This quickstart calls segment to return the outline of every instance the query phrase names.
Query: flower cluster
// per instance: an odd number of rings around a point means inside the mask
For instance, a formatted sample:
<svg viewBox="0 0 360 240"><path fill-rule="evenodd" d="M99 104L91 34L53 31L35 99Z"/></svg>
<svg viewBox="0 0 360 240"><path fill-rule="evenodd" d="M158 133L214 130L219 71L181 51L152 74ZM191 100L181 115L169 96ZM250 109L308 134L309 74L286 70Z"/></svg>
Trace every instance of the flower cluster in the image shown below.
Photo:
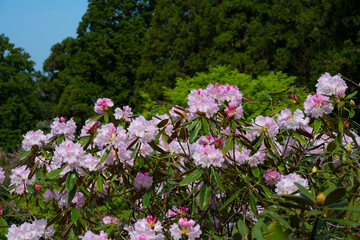
<svg viewBox="0 0 360 240"><path fill-rule="evenodd" d="M34 183L35 179L34 175L30 180L28 177L30 173L30 169L27 168L27 166L23 165L11 170L11 174L12 173L10 177L11 181L10 186L17 186L16 188L11 190L10 193L14 193L14 192L18 194L23 194L26 190L26 185L30 185Z"/></svg>
<svg viewBox="0 0 360 240"><path fill-rule="evenodd" d="M319 94L328 95L334 95L338 96L340 94L345 94L345 92L347 88L347 86L345 82L341 77L339 74L332 77L329 73L325 73L318 79L318 83L315 85L317 89L317 93Z"/></svg>
<svg viewBox="0 0 360 240"><path fill-rule="evenodd" d="M140 190L142 188L147 189L151 187L153 182L153 180L151 176L149 176L149 173L142 173L138 172L134 180L134 185L135 189Z"/></svg>
<svg viewBox="0 0 360 240"><path fill-rule="evenodd" d="M79 236L80 239L85 240L112 240L108 238L106 233L102 230L99 235L92 233L94 232L88 231L86 232L84 236Z"/></svg>
<svg viewBox="0 0 360 240"><path fill-rule="evenodd" d="M19 226L17 227L14 223L8 230L8 232L6 236L8 240L20 240L24 239L29 240L36 240L44 238L46 239L50 239L54 234L55 233L53 225L46 227L48 222L44 219L39 219L41 220L36 220L32 223L28 223L26 222Z"/></svg>
<svg viewBox="0 0 360 240"><path fill-rule="evenodd" d="M281 180L277 182L275 192L280 195L283 194L290 194L296 192L298 189L294 183L296 182L297 183L301 185L305 188L308 188L308 183L306 179L302 178L299 174L295 173L290 173L292 174L284 175L282 176Z"/></svg>
<svg viewBox="0 0 360 240"><path fill-rule="evenodd" d="M147 218L141 219L139 220L132 226L127 227L127 230L129 233L130 240L140 240L138 239L145 240L149 239L154 240L161 240L165 239L165 236L163 235L161 223L151 216L147 216Z"/></svg>
<svg viewBox="0 0 360 240"><path fill-rule="evenodd" d="M186 218L180 218L177 225L175 222L171 227L170 229L171 235L175 240L179 240L182 236L186 236L188 240L194 240L197 238L199 238L202 232L199 225L193 226L195 225L195 221L190 219L191 220L187 220Z"/></svg>
<svg viewBox="0 0 360 240"><path fill-rule="evenodd" d="M66 122L66 121L62 116L59 120L59 118L55 118L50 127L51 127L51 136L53 136L63 134L68 137L71 138L73 138L76 131L76 124L74 120L72 118Z"/></svg>
<svg viewBox="0 0 360 240"><path fill-rule="evenodd" d="M42 146L47 140L47 139L42 130L38 130L36 131L29 131L25 136L24 134L24 138L22 142L22 148L26 151L30 151L34 145L38 146Z"/></svg>
<svg viewBox="0 0 360 240"><path fill-rule="evenodd" d="M96 102L95 106L94 107L94 111L99 114L103 114L103 113L108 111L110 107L113 107L114 105L114 104L110 99L106 98L101 98L103 99L98 99Z"/></svg>

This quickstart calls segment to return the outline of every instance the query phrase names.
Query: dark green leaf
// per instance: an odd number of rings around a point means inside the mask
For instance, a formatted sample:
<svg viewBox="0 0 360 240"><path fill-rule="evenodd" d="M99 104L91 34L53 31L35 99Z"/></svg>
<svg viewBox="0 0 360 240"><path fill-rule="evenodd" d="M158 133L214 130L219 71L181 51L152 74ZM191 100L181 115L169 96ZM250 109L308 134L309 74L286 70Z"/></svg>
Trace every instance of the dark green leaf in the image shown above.
<svg viewBox="0 0 360 240"><path fill-rule="evenodd" d="M237 198L238 195L240 194L241 190L239 190L233 194L221 207L220 210L224 209L225 207Z"/></svg>
<svg viewBox="0 0 360 240"><path fill-rule="evenodd" d="M200 130L202 125L200 121L199 120L195 127L190 134L189 139L189 143L193 143L196 139L197 135L198 137L199 130Z"/></svg>
<svg viewBox="0 0 360 240"><path fill-rule="evenodd" d="M98 120L104 115L102 114L103 115L99 115L92 118L87 121L86 120L86 124L89 124Z"/></svg>
<svg viewBox="0 0 360 240"><path fill-rule="evenodd" d="M260 169L257 167L253 167L255 168L251 168L252 173L255 177L259 177L260 175Z"/></svg>
<svg viewBox="0 0 360 240"><path fill-rule="evenodd" d="M105 152L102 156L100 162L96 165L95 169L107 159L112 149L112 147L108 147Z"/></svg>
<svg viewBox="0 0 360 240"><path fill-rule="evenodd" d="M180 182L180 186L185 186L199 179L202 175L204 171L201 167L200 169L197 169L193 172L187 176Z"/></svg>
<svg viewBox="0 0 360 240"><path fill-rule="evenodd" d="M208 122L206 118L202 118L202 124L205 135L208 135L210 131L209 123Z"/></svg>
<svg viewBox="0 0 360 240"><path fill-rule="evenodd" d="M204 183L202 187L201 188L199 198L199 209L203 211L207 206L209 204L211 192L211 187L208 183Z"/></svg>
<svg viewBox="0 0 360 240"><path fill-rule="evenodd" d="M246 239L246 237L249 232L249 230L246 224L240 219L239 219L237 223L238 232L240 233L243 239Z"/></svg>
<svg viewBox="0 0 360 240"><path fill-rule="evenodd" d="M21 161L25 159L32 151L27 151L23 152L23 153L20 158L19 161Z"/></svg>
<svg viewBox="0 0 360 240"><path fill-rule="evenodd" d="M294 183L295 185L301 192L302 193L309 199L314 202L315 202L315 198L311 193L310 194L308 190L298 183L296 182Z"/></svg>
<svg viewBox="0 0 360 240"><path fill-rule="evenodd" d="M106 111L104 114L104 120L107 124L109 121L109 115Z"/></svg>
<svg viewBox="0 0 360 240"><path fill-rule="evenodd" d="M77 221L80 217L81 215L81 214L80 210L76 209L71 209L71 220L75 226Z"/></svg>
<svg viewBox="0 0 360 240"><path fill-rule="evenodd" d="M151 190L149 190L151 189L147 190L143 197L143 206L146 208L148 208L150 205L151 194Z"/></svg>
<svg viewBox="0 0 360 240"><path fill-rule="evenodd" d="M224 187L222 183L218 172L217 169L214 168L212 169L213 175L217 184L220 189L220 190L224 191Z"/></svg>
<svg viewBox="0 0 360 240"><path fill-rule="evenodd" d="M75 184L76 177L76 173L74 172L69 172L66 179L65 185L65 189L69 192L74 188Z"/></svg>

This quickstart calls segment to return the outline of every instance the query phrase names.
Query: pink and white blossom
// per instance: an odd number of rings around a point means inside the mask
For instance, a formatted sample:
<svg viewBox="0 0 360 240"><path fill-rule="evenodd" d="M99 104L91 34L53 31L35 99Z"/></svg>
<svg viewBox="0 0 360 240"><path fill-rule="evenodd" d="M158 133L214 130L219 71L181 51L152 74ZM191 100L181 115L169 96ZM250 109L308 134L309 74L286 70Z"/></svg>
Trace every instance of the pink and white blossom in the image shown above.
<svg viewBox="0 0 360 240"><path fill-rule="evenodd" d="M103 113L108 111L110 107L113 107L114 105L114 104L111 99L107 98L101 98L103 99L98 98L96 102L94 107L94 111L99 114L103 114Z"/></svg>
<svg viewBox="0 0 360 240"><path fill-rule="evenodd" d="M30 151L34 145L41 147L42 145L46 143L47 139L42 130L39 130L35 131L30 131L25 134L27 135L24 135L24 138L22 142L22 148L26 151Z"/></svg>
<svg viewBox="0 0 360 240"><path fill-rule="evenodd" d="M339 74L332 77L329 73L325 73L318 79L318 83L315 85L317 89L317 93L319 94L328 95L334 95L338 96L340 94L345 94L345 92L347 88L347 86L345 82L341 77Z"/></svg>
<svg viewBox="0 0 360 240"><path fill-rule="evenodd" d="M134 114L133 113L131 110L132 110L132 108L128 106L123 106L123 109L117 108L116 107L114 115L115 119L124 121L129 122L131 121L130 115Z"/></svg>
<svg viewBox="0 0 360 240"><path fill-rule="evenodd" d="M296 192L298 189L294 183L296 182L297 183L301 185L305 188L308 188L308 181L300 176L299 174L295 173L290 173L292 174L284 175L282 176L280 181L277 182L275 192L279 195L286 194L290 194Z"/></svg>
<svg viewBox="0 0 360 240"><path fill-rule="evenodd" d="M152 186L153 180L149 173L144 173L138 172L134 180L134 185L135 189L139 190L143 188L146 189L150 188Z"/></svg>
<svg viewBox="0 0 360 240"><path fill-rule="evenodd" d="M170 229L171 235L175 240L179 240L182 236L187 236L187 239L191 240L195 240L196 238L200 238L202 232L199 225L193 226L195 225L195 221L190 219L191 220L187 220L186 218L180 218L177 225L175 222L171 227Z"/></svg>
<svg viewBox="0 0 360 240"><path fill-rule="evenodd" d="M68 137L73 138L76 131L76 124L74 120L72 118L66 122L64 118L60 119L58 117L56 118L55 118L50 127L51 127L51 135L53 136L61 134L63 134Z"/></svg>
<svg viewBox="0 0 360 240"><path fill-rule="evenodd" d="M36 220L32 223L28 223L26 222L19 226L18 227L14 224L12 224L7 233L6 236L8 240L37 240L41 238L48 239L49 239L54 235L55 231L53 225L46 227L48 222L44 219L39 219L41 220Z"/></svg>
<svg viewBox="0 0 360 240"><path fill-rule="evenodd" d="M271 186L271 187L276 185L281 179L281 173L276 170L277 169L272 170L268 169L266 173L263 176L263 177L265 180L266 185Z"/></svg>
<svg viewBox="0 0 360 240"><path fill-rule="evenodd" d="M330 101L329 97L324 96L320 94L317 94L313 95L308 95L306 100L304 104L305 113L309 116L313 118L320 118L325 114L329 114L333 111L333 107Z"/></svg>
<svg viewBox="0 0 360 240"><path fill-rule="evenodd" d="M309 122L309 118L307 116L305 119L305 116L303 112L299 109L298 109L292 114L291 110L287 108L283 110L282 110L280 114L277 115L277 119L278 125L280 129L290 129L294 130L299 129L306 129Z"/></svg>

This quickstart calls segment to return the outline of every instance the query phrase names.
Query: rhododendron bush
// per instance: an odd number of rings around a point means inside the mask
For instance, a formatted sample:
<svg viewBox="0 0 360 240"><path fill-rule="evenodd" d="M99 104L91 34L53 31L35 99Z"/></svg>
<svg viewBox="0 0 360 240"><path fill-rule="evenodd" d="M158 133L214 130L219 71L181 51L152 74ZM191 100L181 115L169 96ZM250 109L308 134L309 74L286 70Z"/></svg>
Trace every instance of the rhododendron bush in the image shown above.
<svg viewBox="0 0 360 240"><path fill-rule="evenodd" d="M353 118L358 108L355 103L356 92L347 94L347 85L340 75L332 76L325 72L318 81L316 93L309 94L305 100L296 96L298 89L289 89L273 94L274 113L270 116L258 116L249 122L244 120L243 104L249 104L236 86L230 85L209 84L206 89L193 89L188 97L188 108L170 106L167 114L157 114L158 109L168 107L159 103L144 116L134 114L129 106L116 107L109 98L98 99L94 105L95 116L88 120L82 128L80 134L76 134L76 123L71 119L55 118L51 126L51 132L46 134L40 130L28 132L24 137L23 146L25 152L10 177L10 185L3 188L1 225L8 230L5 236L9 239L167 239L308 239L350 238L357 235L360 222L359 189L360 172L359 167L359 125ZM16 218L11 207L14 202L26 202L22 214L23 222ZM0 181L4 180L3 173L0 168Z"/></svg>

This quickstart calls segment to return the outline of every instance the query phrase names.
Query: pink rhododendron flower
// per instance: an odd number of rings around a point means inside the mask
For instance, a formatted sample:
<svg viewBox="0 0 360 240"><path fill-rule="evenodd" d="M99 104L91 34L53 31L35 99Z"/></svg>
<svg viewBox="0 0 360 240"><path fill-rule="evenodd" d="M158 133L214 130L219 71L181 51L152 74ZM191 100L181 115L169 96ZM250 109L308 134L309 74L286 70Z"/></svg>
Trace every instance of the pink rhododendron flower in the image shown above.
<svg viewBox="0 0 360 240"><path fill-rule="evenodd" d="M113 107L114 105L114 104L111 99L105 98L100 99L100 97L95 104L94 109L95 112L99 114L103 114L103 113L108 111L110 107Z"/></svg>
<svg viewBox="0 0 360 240"><path fill-rule="evenodd" d="M51 127L51 135L53 136L61 134L64 134L69 137L73 138L76 131L76 125L75 121L71 118L70 120L66 122L62 122L59 118L55 118L50 127Z"/></svg>
<svg viewBox="0 0 360 240"><path fill-rule="evenodd" d="M167 213L166 214L167 217L173 217L175 216L184 217L186 216L186 212L190 209L181 206L180 205L178 209L176 206L173 206L172 209L168 209Z"/></svg>
<svg viewBox="0 0 360 240"><path fill-rule="evenodd" d="M299 174L295 173L290 173L292 174L284 175L282 176L280 181L277 182L275 192L279 195L286 194L290 194L297 191L298 189L295 185L294 183L296 182L303 186L304 188L308 188L308 183L306 179L302 178Z"/></svg>
<svg viewBox="0 0 360 240"><path fill-rule="evenodd" d="M281 179L281 173L276 170L277 169L271 170L269 170L268 168L267 173L264 174L263 177L265 180L266 185L271 186L275 186Z"/></svg>
<svg viewBox="0 0 360 240"><path fill-rule="evenodd" d="M309 118L304 116L303 112L299 109L298 109L292 114L290 109L286 108L287 109L282 110L280 114L277 115L277 119L279 128L282 129L290 129L295 130L300 128L305 130L307 127L308 122L309 124Z"/></svg>
<svg viewBox="0 0 360 240"><path fill-rule="evenodd" d="M142 142L146 143L150 142L155 139L157 134L158 134L158 129L154 123L153 121L147 121L143 116L139 116L131 122L129 127L128 130L128 135L132 138L136 137L141 138Z"/></svg>
<svg viewBox="0 0 360 240"><path fill-rule="evenodd" d="M141 239L152 240L161 240L165 239L165 237L162 232L162 227L161 223L151 216L147 216L147 218L138 220L134 225L126 228L129 233L130 239L131 240L137 240Z"/></svg>
<svg viewBox="0 0 360 240"><path fill-rule="evenodd" d="M55 231L53 226L52 225L47 227L47 222L44 218L39 220L35 220L32 224L26 222L19 226L18 227L14 224L13 223L9 229L8 228L8 232L6 235L7 239L12 240L20 240L24 239L29 240L37 240L41 238L49 239L54 235Z"/></svg>
<svg viewBox="0 0 360 240"><path fill-rule="evenodd" d="M201 89L197 89L199 90L192 90L189 95L188 98L189 112L193 115L205 115L209 118L211 117L218 112L219 108L219 106L212 97L206 95L206 93Z"/></svg>
<svg viewBox="0 0 360 240"><path fill-rule="evenodd" d="M100 125L101 123L98 121L94 121L94 122L87 124L86 124L82 127L80 137L89 136L91 134L95 133L95 132Z"/></svg>
<svg viewBox="0 0 360 240"><path fill-rule="evenodd" d="M251 127L247 127L254 129L254 131L248 132L249 138L251 140L253 140L258 136L262 134L267 134L272 138L279 132L279 128L274 119L270 117L266 116L265 117L261 115L260 114L254 121L253 119L253 124Z"/></svg>
<svg viewBox="0 0 360 240"><path fill-rule="evenodd" d="M175 240L179 240L182 236L188 236L186 237L190 240L194 240L197 238L199 238L202 232L199 225L193 226L195 225L195 221L190 219L191 220L187 220L186 218L180 218L177 225L175 222L171 227L170 229L171 235ZM180 224L180 228L179 226Z"/></svg>
<svg viewBox="0 0 360 240"><path fill-rule="evenodd" d="M107 123L109 124L104 124L101 128L97 130L98 133L94 140L94 144L96 144L99 148L100 149L104 149L107 145L111 144L113 140L116 135L116 129L113 123Z"/></svg>
<svg viewBox="0 0 360 240"><path fill-rule="evenodd" d="M305 113L311 117L316 118L320 118L325 114L329 114L333 111L333 107L329 99L329 97L324 96L320 94L317 94L313 95L308 95L306 100L304 104Z"/></svg>
<svg viewBox="0 0 360 240"><path fill-rule="evenodd" d="M201 137L195 144L193 157L195 165L200 166L206 168L211 166L215 166L220 167L224 161L224 157L221 149L217 149L214 144L212 145L204 144L206 145L201 144L205 141Z"/></svg>
<svg viewBox="0 0 360 240"><path fill-rule="evenodd" d="M73 142L69 140L65 140L65 141L55 148L54 157L53 156L52 166L55 168L60 168L63 163L67 163L70 169L75 169L80 166L81 166L85 152L80 144L81 143L73 143Z"/></svg>
<svg viewBox="0 0 360 240"><path fill-rule="evenodd" d="M108 238L106 233L102 230L99 235L92 233L94 232L88 231L86 232L84 236L79 236L80 239L85 240L112 240Z"/></svg>
<svg viewBox="0 0 360 240"><path fill-rule="evenodd" d="M133 114L132 109L131 107L127 106L123 106L123 109L117 108L116 107L114 115L115 119L124 121L129 122L131 121L130 115Z"/></svg>
<svg viewBox="0 0 360 240"><path fill-rule="evenodd" d="M22 142L22 148L26 151L30 151L34 145L41 147L42 145L46 143L47 139L42 130L39 130L35 131L30 131L25 134L27 135L24 135L24 138Z"/></svg>
<svg viewBox="0 0 360 240"><path fill-rule="evenodd" d="M149 173L143 173L138 172L134 180L134 187L138 190L140 190L142 188L147 189L151 187L153 182L153 180L151 176L149 176Z"/></svg>
<svg viewBox="0 0 360 240"><path fill-rule="evenodd" d="M339 74L332 77L329 73L325 73L318 79L318 83L315 85L317 88L317 92L318 94L329 95L334 95L345 94L345 92L347 88L347 86L345 82L341 77Z"/></svg>
<svg viewBox="0 0 360 240"><path fill-rule="evenodd" d="M228 108L224 110L225 112L226 113L227 113L230 118L233 117L234 117L235 120L240 120L243 114L243 112L242 105L241 105L237 107L236 106L235 104L231 104Z"/></svg>
<svg viewBox="0 0 360 240"><path fill-rule="evenodd" d="M10 190L10 194L14 192L18 194L23 194L26 189L25 190L25 185L31 185L35 180L35 176L34 176L30 179L28 179L28 177L30 173L30 169L26 169L28 168L24 165L23 165L11 170L11 174L12 173L10 177L11 181L10 186L18 186L17 188Z"/></svg>
<svg viewBox="0 0 360 240"><path fill-rule="evenodd" d="M40 191L42 187L41 186L36 184L35 187L38 191Z"/></svg>

